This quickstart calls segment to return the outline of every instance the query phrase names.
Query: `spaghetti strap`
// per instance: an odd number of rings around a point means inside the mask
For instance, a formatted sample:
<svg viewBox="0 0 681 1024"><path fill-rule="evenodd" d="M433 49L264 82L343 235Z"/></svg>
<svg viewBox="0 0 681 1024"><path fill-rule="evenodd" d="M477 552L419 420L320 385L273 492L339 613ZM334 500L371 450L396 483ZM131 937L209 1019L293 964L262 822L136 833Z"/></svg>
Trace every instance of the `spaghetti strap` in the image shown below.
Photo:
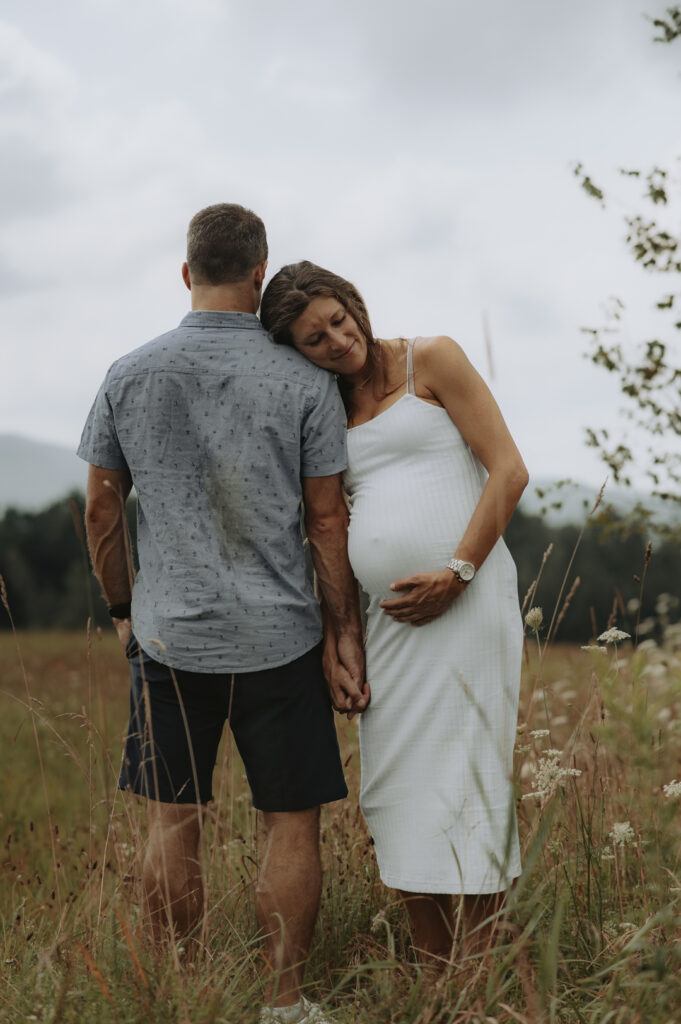
<svg viewBox="0 0 681 1024"><path fill-rule="evenodd" d="M413 338L408 340L406 367L407 373L407 394L415 395L414 384L413 355L413 347L416 339Z"/></svg>

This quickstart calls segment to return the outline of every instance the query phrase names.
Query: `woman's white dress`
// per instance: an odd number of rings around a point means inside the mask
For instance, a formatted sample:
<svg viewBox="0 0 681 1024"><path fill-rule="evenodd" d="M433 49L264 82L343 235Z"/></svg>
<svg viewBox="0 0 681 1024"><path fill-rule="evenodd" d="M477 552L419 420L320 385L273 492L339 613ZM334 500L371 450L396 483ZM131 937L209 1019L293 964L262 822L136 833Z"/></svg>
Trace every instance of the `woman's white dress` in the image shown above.
<svg viewBox="0 0 681 1024"><path fill-rule="evenodd" d="M379 608L380 601L398 596L388 588L392 582L419 572L441 570L452 557L480 498L487 474L444 409L420 399L413 393L412 342L408 348L408 392L374 419L348 432L348 464L344 480L351 508L348 548L353 571L370 598L366 642L367 678L371 686L372 702L360 719L361 781L360 804L373 838L381 877L387 886L413 892L486 894L503 890L521 871L512 779L512 759L517 717L522 637L515 564L500 538L468 588L441 617L422 627L396 622Z"/></svg>

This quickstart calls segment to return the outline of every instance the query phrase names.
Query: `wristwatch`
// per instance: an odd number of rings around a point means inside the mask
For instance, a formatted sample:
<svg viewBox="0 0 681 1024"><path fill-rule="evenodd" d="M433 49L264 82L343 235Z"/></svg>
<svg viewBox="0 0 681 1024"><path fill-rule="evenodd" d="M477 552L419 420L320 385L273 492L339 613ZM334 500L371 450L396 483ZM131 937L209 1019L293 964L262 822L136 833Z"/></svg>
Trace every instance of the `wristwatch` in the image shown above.
<svg viewBox="0 0 681 1024"><path fill-rule="evenodd" d="M447 568L451 570L459 582L466 584L470 583L473 579L476 573L475 566L470 562L454 558L447 563Z"/></svg>

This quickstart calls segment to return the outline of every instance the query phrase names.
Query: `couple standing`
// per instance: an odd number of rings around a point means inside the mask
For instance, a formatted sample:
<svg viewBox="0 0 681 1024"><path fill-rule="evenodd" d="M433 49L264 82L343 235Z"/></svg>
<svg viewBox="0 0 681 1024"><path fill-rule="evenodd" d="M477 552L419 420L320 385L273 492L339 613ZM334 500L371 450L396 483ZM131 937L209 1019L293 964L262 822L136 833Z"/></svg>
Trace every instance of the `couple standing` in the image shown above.
<svg viewBox="0 0 681 1024"><path fill-rule="evenodd" d="M452 894L463 894L463 920L472 953L490 938L493 914L520 865L511 776L522 637L514 568L501 536L527 480L526 471L493 398L458 346L448 338L375 340L363 300L351 283L306 261L281 269L262 294L267 262L266 230L257 215L237 205L222 204L201 210L190 222L183 275L193 306L178 328L129 353L111 366L90 413L78 453L89 463L86 519L91 557L131 670L130 721L119 785L147 798L149 829L141 878L155 938L194 933L204 914L200 859L201 807L212 798L211 779L224 722L232 729L267 836L256 894L256 914L273 972L262 1022L325 1022L325 1014L303 996L300 985L320 899L319 806L347 796L331 709L361 717L362 808L374 839L382 880L399 891L409 913L415 947L427 957L448 959L453 937ZM133 484L138 496L138 569L133 591L122 509ZM301 503L320 595L317 601L306 577L300 526ZM355 576L370 596L365 655Z"/></svg>

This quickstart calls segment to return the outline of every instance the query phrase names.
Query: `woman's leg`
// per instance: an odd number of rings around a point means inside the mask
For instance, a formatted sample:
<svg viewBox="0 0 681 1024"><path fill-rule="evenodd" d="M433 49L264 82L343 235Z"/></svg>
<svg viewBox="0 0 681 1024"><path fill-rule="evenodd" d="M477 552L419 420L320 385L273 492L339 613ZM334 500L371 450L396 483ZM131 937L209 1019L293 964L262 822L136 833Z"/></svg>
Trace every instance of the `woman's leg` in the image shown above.
<svg viewBox="0 0 681 1024"><path fill-rule="evenodd" d="M454 935L454 919L452 911L452 896L443 894L424 894L401 891L400 895L408 913L411 926L413 947L424 963L437 971L442 969L451 958ZM463 931L461 945L461 958L481 958L492 948L500 911L503 905L505 894L501 892L493 894L467 894L463 896L462 915ZM470 962L472 967L477 967L477 959Z"/></svg>
<svg viewBox="0 0 681 1024"><path fill-rule="evenodd" d="M425 894L400 891L401 898L407 910L411 926L413 947L424 964L439 970L449 961L452 949L453 937L452 897L447 894Z"/></svg>
<svg viewBox="0 0 681 1024"><path fill-rule="evenodd" d="M499 924L499 913L502 908L505 895L503 891L498 893L477 895L471 894L464 895L462 912L463 924L462 944L461 949L463 957L483 957L494 945L494 934Z"/></svg>

